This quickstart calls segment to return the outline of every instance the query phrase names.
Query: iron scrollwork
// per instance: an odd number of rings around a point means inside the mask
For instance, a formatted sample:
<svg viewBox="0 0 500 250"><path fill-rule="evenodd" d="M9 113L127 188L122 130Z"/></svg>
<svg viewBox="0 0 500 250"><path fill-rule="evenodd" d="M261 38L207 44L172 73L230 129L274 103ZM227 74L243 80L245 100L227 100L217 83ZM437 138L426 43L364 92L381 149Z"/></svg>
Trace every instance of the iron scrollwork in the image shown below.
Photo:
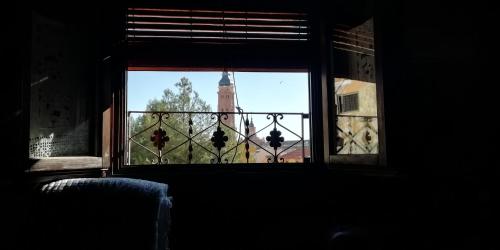
<svg viewBox="0 0 500 250"><path fill-rule="evenodd" d="M225 143L226 142L228 141L228 136L226 136L224 131L222 130L220 126L218 126L216 131L214 132L212 137L211 140L213 142L213 146L220 152L222 148L226 146Z"/></svg>
<svg viewBox="0 0 500 250"><path fill-rule="evenodd" d="M281 136L281 131L277 130L278 118L278 116L280 120L283 119L283 114L268 114L267 119L270 119L271 115L273 117L273 121L274 129L270 131L270 136L266 136L266 141L268 141L270 146L274 149L274 153L272 156L272 162L277 163L279 154L278 155L277 149L282 146L281 142L284 142L284 137ZM271 158L268 158L268 162L271 162ZM283 158L279 159L283 162L284 160Z"/></svg>
<svg viewBox="0 0 500 250"><path fill-rule="evenodd" d="M337 154L372 154L377 153L378 147L378 140L377 142L378 131L375 117L365 116L360 116L338 115L336 120L337 126L337 148L336 150Z"/></svg>
<svg viewBox="0 0 500 250"><path fill-rule="evenodd" d="M302 123L305 116L301 113L247 113L241 112L237 113L227 112L168 112L154 111L146 112L132 111L128 113L138 113L145 117L149 114L152 119L148 119L148 124L128 136L127 158L129 163L134 152L148 152L143 159L150 164L162 164L177 163L183 158L185 163L209 163L207 162L194 162L198 151L210 156L209 161L216 164L238 162L243 163L258 162L263 163L267 159L268 163L284 162L287 153L296 150L297 145L302 145L302 160L304 156L304 143L303 130L297 134L279 122L287 115L302 116ZM266 116L270 122L256 131L253 123L249 119L249 114ZM225 123L230 115L241 115L242 119L239 128ZM201 127L196 127L200 116L210 116L210 123L206 123ZM283 132L287 132L297 140L286 141ZM263 131L269 131L269 136L262 138L256 136ZM172 153L175 149L177 153L185 150L184 156ZM154 160L149 159L147 154L154 156ZM135 146L131 151L131 145ZM256 158L258 153L260 158ZM368 134L366 138L372 135ZM183 129L182 124L185 124Z"/></svg>
<svg viewBox="0 0 500 250"><path fill-rule="evenodd" d="M271 131L270 132L270 136L267 136L266 139L269 143L272 148L274 148L274 150L277 150L277 148L282 146L283 145L280 143L284 141L284 137L281 136L281 131L280 131L275 128Z"/></svg>
<svg viewBox="0 0 500 250"><path fill-rule="evenodd" d="M167 143L168 142L170 138L167 135L165 129L164 131L161 127L159 128L153 132L153 134L150 139L152 141L154 146L160 151L165 147L165 143Z"/></svg>
<svg viewBox="0 0 500 250"><path fill-rule="evenodd" d="M188 141L189 139L188 152L188 159L189 163L191 163L193 156L192 154L193 150L192 141L193 127L192 129L193 123L192 118L190 114L189 119L189 127L188 132L189 136Z"/></svg>
<svg viewBox="0 0 500 250"><path fill-rule="evenodd" d="M249 148L250 150L249 137L249 123L250 125L248 118L248 114L247 114L245 122L245 156L247 164L249 161L250 155Z"/></svg>

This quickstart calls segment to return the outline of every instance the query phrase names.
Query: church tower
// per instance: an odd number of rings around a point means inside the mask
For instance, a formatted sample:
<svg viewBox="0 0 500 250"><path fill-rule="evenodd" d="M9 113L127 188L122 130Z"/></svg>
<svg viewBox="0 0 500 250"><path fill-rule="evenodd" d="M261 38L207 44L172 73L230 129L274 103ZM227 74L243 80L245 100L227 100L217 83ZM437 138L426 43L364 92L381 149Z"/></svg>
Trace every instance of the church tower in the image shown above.
<svg viewBox="0 0 500 250"><path fill-rule="evenodd" d="M217 112L235 112L234 95L234 84L230 81L228 72L222 72L222 77L219 82L218 91L218 105ZM228 126L235 128L234 114L229 114L227 120L222 119L222 122Z"/></svg>
<svg viewBox="0 0 500 250"><path fill-rule="evenodd" d="M251 120L249 124L249 132L250 138L254 139L258 137L255 135L256 131L256 127L255 127L253 122L253 118L251 118Z"/></svg>

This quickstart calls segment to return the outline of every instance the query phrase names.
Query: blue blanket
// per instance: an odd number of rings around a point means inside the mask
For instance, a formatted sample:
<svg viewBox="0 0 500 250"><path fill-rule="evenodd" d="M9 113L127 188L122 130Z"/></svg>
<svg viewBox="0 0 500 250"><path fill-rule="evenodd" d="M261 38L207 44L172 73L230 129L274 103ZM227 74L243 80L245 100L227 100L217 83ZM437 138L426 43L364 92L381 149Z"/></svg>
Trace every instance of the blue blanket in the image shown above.
<svg viewBox="0 0 500 250"><path fill-rule="evenodd" d="M168 249L168 233L170 226L170 209L172 204L167 195L168 185L150 181L126 178L80 178L76 179L65 179L45 184L36 190L31 221L30 240L28 241L29 249L104 249L108 250L117 249L149 249L153 250Z"/></svg>

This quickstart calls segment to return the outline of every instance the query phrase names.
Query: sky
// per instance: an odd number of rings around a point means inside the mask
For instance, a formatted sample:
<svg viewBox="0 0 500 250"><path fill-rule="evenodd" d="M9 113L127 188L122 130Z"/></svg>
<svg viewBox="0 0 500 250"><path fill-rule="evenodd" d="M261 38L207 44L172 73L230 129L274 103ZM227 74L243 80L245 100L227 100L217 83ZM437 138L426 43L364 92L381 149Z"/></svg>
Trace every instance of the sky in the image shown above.
<svg viewBox="0 0 500 250"><path fill-rule="evenodd" d="M286 73L252 72L235 72L234 77L239 106L246 112L282 112L309 113L308 98L308 73ZM161 99L164 89L170 88L176 92L174 85L183 77L187 77L192 83L193 90L199 93L201 99L205 100L211 107L212 111L217 111L217 98L218 84L223 72L185 72L149 71L128 71L128 101L127 105L129 111L144 111L150 99ZM290 115L283 118L283 124L292 131L300 135L301 127L301 120L299 115ZM258 131L271 122L264 115L252 115L253 121ZM298 138L284 129L279 129L286 140L297 140ZM309 140L309 133L308 118L304 122L304 138ZM267 136L272 127L257 134L261 138ZM235 117L236 126L239 126L239 118ZM233 80L233 75L231 71L230 79Z"/></svg>

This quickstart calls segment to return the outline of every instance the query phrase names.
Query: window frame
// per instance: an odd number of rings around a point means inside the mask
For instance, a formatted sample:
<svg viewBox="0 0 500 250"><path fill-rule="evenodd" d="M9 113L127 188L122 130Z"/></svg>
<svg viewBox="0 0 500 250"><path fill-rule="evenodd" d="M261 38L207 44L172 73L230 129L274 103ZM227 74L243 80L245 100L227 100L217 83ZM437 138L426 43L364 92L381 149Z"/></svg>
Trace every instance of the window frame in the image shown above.
<svg viewBox="0 0 500 250"><path fill-rule="evenodd" d="M376 35L378 29L377 22L377 17L373 15L374 23L374 35L376 78L377 110L377 119L379 131L379 136L378 140L379 146L378 154L368 155L339 155L335 154L336 146L334 138L337 130L332 130L335 126L336 112L335 103L330 86L333 84L333 69L335 60L331 46L332 38L329 33L335 22L329 18L329 13L325 13L325 10L316 10L308 14L311 16L310 24L311 36L307 51L308 55L307 68L310 75L309 91L310 109L311 151L311 163L326 163L329 167L339 167L356 165L369 167L371 169L375 166L386 166L385 139L382 74L380 50L380 37ZM132 65L128 64L128 66L136 70L142 68L153 68L160 69L165 68L172 69L183 68L179 66L157 66ZM207 67L207 65L197 65L201 68L218 69L217 65L213 67ZM234 69L230 69L230 71L238 71L238 67L242 67L237 65ZM186 65L182 65L184 69L190 69ZM226 67L219 67L219 69L226 69ZM272 66L268 68L276 70ZM260 70L266 70L260 67Z"/></svg>
<svg viewBox="0 0 500 250"><path fill-rule="evenodd" d="M81 172L98 173L103 171L103 162L101 156L101 147L102 135L101 131L102 117L93 114L99 114L100 107L101 103L102 93L99 88L99 83L100 71L98 65L90 65L89 68L94 68L93 75L93 81L88 81L87 101L88 105L84 106L88 115L88 153L84 155L71 155L36 158L31 158L29 150L30 146L29 142L30 136L31 112L31 94L32 71L31 66L33 58L32 42L33 36L33 15L38 14L40 6L36 5L27 9L23 9L22 14L26 17L22 27L26 29L25 43L26 53L24 59L23 72L25 76L23 83L23 97L24 123L22 135L26 142L23 145L22 149L23 163L25 162L24 173L29 174L40 174L62 172L60 173ZM96 44L90 44L89 47L93 53L92 57L97 57L99 50ZM96 20L91 20L85 28L93 30L96 26ZM57 13L50 13L49 18L57 15ZM91 59L96 62L96 58Z"/></svg>
<svg viewBox="0 0 500 250"><path fill-rule="evenodd" d="M331 135L329 138L328 162L330 167L351 169L354 165L363 169L371 169L379 167L386 168L387 166L385 126L385 112L384 105L383 84L382 47L382 39L380 30L379 17L374 10L371 17L373 20L374 51L375 63L375 78L376 90L377 112L378 136L378 154L355 154L345 155L337 154L336 150L337 146L336 143L337 131L336 126L337 116L341 114L336 104L334 87L335 81L334 67L336 58L334 56L332 42L333 44L333 37L330 32L333 32L334 22L329 22L327 41L328 46L327 50L329 55L328 67L329 71L327 82L326 93L328 97L327 111L328 121L328 130Z"/></svg>
<svg viewBox="0 0 500 250"><path fill-rule="evenodd" d="M191 65L181 62L177 64L171 65L164 62L161 63L153 56L149 62L147 57L137 57L138 52L129 50L125 54L130 58L123 58L123 63L127 66L123 66L123 71L126 76L127 70L139 70L143 69L160 70L208 70L248 71L269 72L309 72L309 102L317 102L318 111L309 104L309 126L311 131L314 126L322 128L316 133L311 133L310 141L318 141L311 146L311 159L316 159L315 162L320 163L325 163L323 148L324 140L322 134L323 122L320 118L322 113L321 98L321 92L316 90L315 94L311 94L312 85L320 86L320 81L316 84L311 84L315 81L319 81L321 78L317 77L313 81L313 74L321 74L321 70L313 73L311 70L314 64L319 64L311 62L317 57L310 54L313 42L320 42L322 39L314 39L313 22L318 22L319 19L314 20L313 13L307 12L311 17L311 36L310 41L306 43L298 50L294 50L292 45L290 49L296 51L302 61L297 61L291 63L285 59L281 59L279 52L276 56L276 59L283 64L276 64L276 61L266 62L257 62L252 57L248 62L234 61L231 56L222 57L222 60L216 61L214 65L207 65L204 59ZM126 168L124 164L125 154L124 150L114 150L115 158L121 158L111 162L113 171L118 171L121 169ZM126 120L120 120L119 115L115 113L114 133L121 135L126 140L124 127L116 124L125 123L126 125ZM268 42L270 43L255 43L256 48L261 48L265 51L275 51L277 47L282 51L286 51L276 46L280 44ZM171 45L180 45L180 48L193 46L197 52L198 47L203 48L204 45L194 44L186 44L172 43ZM126 99L123 98L115 103L124 109L126 114ZM242 51L238 45L227 44L227 48L232 51ZM218 50L217 45L210 45L210 50ZM126 90L126 82L122 82L121 89ZM311 119L313 111L318 118L315 120ZM120 145L117 138L114 138L114 145ZM144 50L140 46L136 48L139 52ZM248 55L252 55L251 50L247 49ZM266 168L269 164L263 164ZM247 56L244 52L242 56Z"/></svg>
<svg viewBox="0 0 500 250"><path fill-rule="evenodd" d="M126 164L126 149L121 156L123 159L123 164L115 167L116 170L125 169L129 169L144 168L158 166L157 164L142 164L140 165ZM246 168L246 166L252 166L252 168L267 168L270 166L279 166L284 163L250 163L235 163L233 164L229 163L229 165L238 166L238 168ZM201 163L187 163L185 164L160 164L160 166L167 165L168 168L174 167L179 167L200 166L205 168L213 166L220 167L227 164L219 163L220 164ZM233 70L214 68L189 68L192 69L187 71L185 67L182 71L201 72L206 71L215 72L213 71L227 70L233 72ZM310 163L311 156L306 154L303 162L295 163L286 163L287 167L289 165L303 166L305 164ZM254 68L255 72L263 73L270 72L268 73L282 72L272 68ZM311 126L310 111L307 113L303 113L301 117L304 121L304 125L309 122L309 127ZM300 71L295 69L292 71L285 71L288 72L292 72L308 74L308 89L310 88L309 84L311 77L311 72L304 70ZM173 68L169 67L165 71L180 72ZM305 144L309 145L309 149L311 147L310 143L305 143L312 139L306 140L303 138ZM234 112L223 108L220 112ZM127 68L132 68L132 71L138 71L136 67L129 67ZM288 115L297 115L300 113L292 112ZM128 138L125 136L124 142L127 143ZM127 126L124 132L127 136L127 131L128 127ZM127 119L123 122L128 126ZM125 81L125 87L129 84ZM220 111L216 110L212 112L216 113ZM254 112L261 114L266 112ZM125 71L126 76L129 70ZM226 98L226 94L221 97ZM128 108L125 108L126 112L128 112ZM260 167L254 167L254 165L258 165ZM276 112L270 111L271 114ZM245 70L249 70L249 68L245 68ZM126 99L124 104L126 107ZM282 115L286 115L285 111ZM234 72L238 72L236 69ZM307 129L304 126L303 129Z"/></svg>

